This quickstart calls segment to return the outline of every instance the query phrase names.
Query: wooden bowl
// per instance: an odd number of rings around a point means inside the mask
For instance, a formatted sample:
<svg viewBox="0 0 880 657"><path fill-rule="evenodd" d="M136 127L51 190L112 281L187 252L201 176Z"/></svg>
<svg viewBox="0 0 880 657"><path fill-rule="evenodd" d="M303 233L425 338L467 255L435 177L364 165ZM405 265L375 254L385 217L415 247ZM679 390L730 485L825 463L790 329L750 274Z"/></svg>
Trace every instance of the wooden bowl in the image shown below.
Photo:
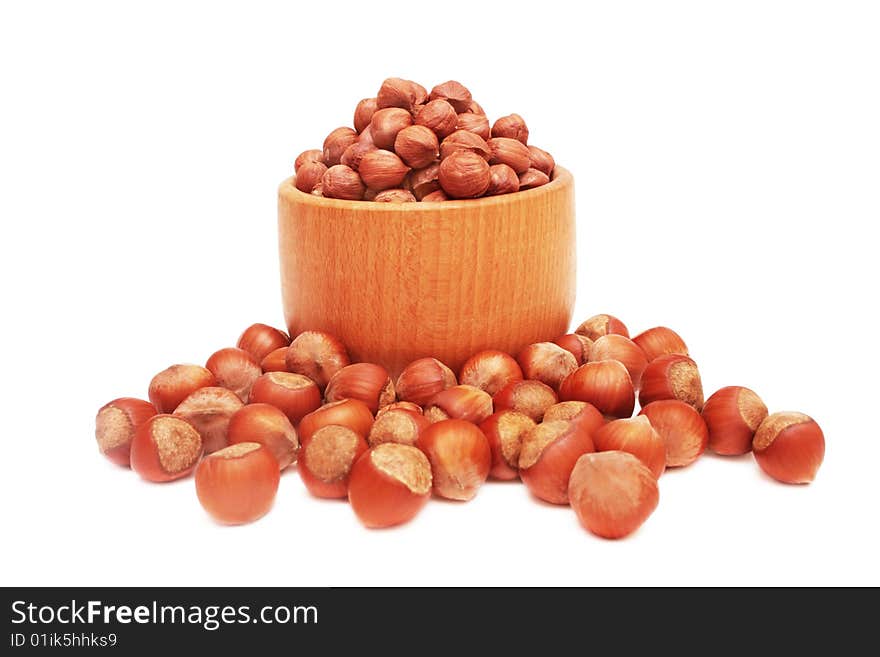
<svg viewBox="0 0 880 657"><path fill-rule="evenodd" d="M327 199L297 191L292 177L279 187L279 236L282 294L286 322L292 337L305 330L318 329L337 335L347 346L353 360L374 362L385 366L394 377L412 360L434 355L457 372L469 355L489 347L515 354L528 343L550 340L567 332L575 298L576 259L573 178L567 170L557 167L553 180L544 186L518 193L473 200L399 204Z"/></svg>

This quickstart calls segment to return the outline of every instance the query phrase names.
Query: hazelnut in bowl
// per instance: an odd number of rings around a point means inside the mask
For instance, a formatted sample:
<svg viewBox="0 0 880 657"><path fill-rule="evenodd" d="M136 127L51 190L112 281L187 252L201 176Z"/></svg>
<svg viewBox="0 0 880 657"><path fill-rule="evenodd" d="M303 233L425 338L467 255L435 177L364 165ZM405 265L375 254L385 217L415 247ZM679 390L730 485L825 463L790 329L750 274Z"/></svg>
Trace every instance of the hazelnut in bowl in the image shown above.
<svg viewBox="0 0 880 657"><path fill-rule="evenodd" d="M512 146L513 138L470 139L466 129L438 132L436 160L422 168L408 166L404 181L382 179L387 170L399 168L391 150L371 148L369 123L357 113L369 100L376 117L376 99L366 99L358 105L354 124L362 130L345 133L352 151L363 150L354 167L333 163L341 156L324 147L324 162L313 168L309 162L279 186L278 224L282 293L286 324L293 335L312 329L333 333L347 345L353 360L380 363L395 377L410 361L432 355L456 371L470 355L485 349L499 349L515 354L526 345L549 340L568 331L575 295L575 226L573 176L556 165L548 176L533 168L519 172L511 190L506 167L494 166L527 150ZM409 81L387 79L377 95L378 104L408 105L416 126L432 117L430 102L445 101L444 90L455 99L460 124L485 132L487 121L478 119L481 108L448 82L434 88L429 94L411 90ZM413 140L399 139L397 155L409 156ZM491 130L507 129L502 116ZM372 126L387 130L385 122L373 122ZM460 194L479 198L449 198ZM470 146L479 140L486 148Z"/></svg>

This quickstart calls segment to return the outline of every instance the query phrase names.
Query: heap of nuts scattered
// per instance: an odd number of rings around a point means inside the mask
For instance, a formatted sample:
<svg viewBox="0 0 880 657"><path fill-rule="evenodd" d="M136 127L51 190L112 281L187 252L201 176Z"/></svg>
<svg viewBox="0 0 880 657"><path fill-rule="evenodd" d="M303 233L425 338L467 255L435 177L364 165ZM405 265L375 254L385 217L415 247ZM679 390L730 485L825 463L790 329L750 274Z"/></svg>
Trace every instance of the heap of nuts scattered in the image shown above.
<svg viewBox="0 0 880 657"><path fill-rule="evenodd" d="M824 435L815 421L801 412L770 413L756 393L742 386L723 387L704 401L700 373L682 338L670 328L653 327L630 339L626 325L611 315L596 315L557 340L529 345L516 356L492 349L472 355L457 374L434 357L410 362L394 383L383 366L351 362L345 346L330 334L308 330L291 341L286 333L263 324L249 326L235 347L217 350L204 365L174 365L154 376L149 386L149 401L124 397L106 404L96 415L96 437L102 454L153 482L171 481L195 472L196 493L204 509L219 522L233 524L255 521L272 507L282 470L295 464L306 487L315 497L348 498L355 514L366 527L388 527L413 519L432 495L461 502L472 499L489 477L501 480L521 479L535 497L550 503L571 506L583 526L601 537L618 538L634 532L658 506L658 480L667 467L688 467L708 449L725 456L751 452L765 473L784 483L812 482L824 456ZM632 417L637 397L642 410Z"/></svg>
<svg viewBox="0 0 880 657"><path fill-rule="evenodd" d="M384 80L375 97L362 99L355 108L353 127L338 127L324 139L323 148L303 151L295 160L296 188L303 192L336 199L388 202L431 202L499 195L534 188L550 182L555 168L554 159L548 152L528 144L529 131L523 118L517 114L504 115L491 125L481 106L472 99L470 91L459 82L451 81L436 85L430 92L417 83L398 78Z"/></svg>

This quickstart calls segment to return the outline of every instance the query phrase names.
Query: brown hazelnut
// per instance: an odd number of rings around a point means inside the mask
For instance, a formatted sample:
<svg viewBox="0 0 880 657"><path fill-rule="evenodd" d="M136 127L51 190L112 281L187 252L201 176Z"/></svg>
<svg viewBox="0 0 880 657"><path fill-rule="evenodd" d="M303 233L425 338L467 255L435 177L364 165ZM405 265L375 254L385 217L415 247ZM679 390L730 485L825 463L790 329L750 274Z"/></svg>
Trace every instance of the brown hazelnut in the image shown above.
<svg viewBox="0 0 880 657"><path fill-rule="evenodd" d="M297 157L295 161L295 172L298 173L301 167L305 164L311 162L323 162L323 151L318 149L311 149L302 152Z"/></svg>
<svg viewBox="0 0 880 657"><path fill-rule="evenodd" d="M530 163L530 154L528 148L520 142L512 138L496 137L491 139L487 142L490 149L490 156L489 160L490 164L508 164L518 174L524 173L529 169Z"/></svg>
<svg viewBox="0 0 880 657"><path fill-rule="evenodd" d="M394 150L407 165L413 168L423 168L432 163L439 155L439 142L437 136L430 128L420 125L412 125L403 129L398 133L394 143Z"/></svg>
<svg viewBox="0 0 880 657"><path fill-rule="evenodd" d="M349 200L362 200L364 193L364 184L357 172L345 165L339 164L331 167L325 172L322 181L322 193L324 197Z"/></svg>
<svg viewBox="0 0 880 657"><path fill-rule="evenodd" d="M519 179L515 171L509 166L505 164L496 164L490 166L490 183L485 195L490 196L512 193L519 190Z"/></svg>
<svg viewBox="0 0 880 657"><path fill-rule="evenodd" d="M541 186L549 182L549 178L547 174L537 169L530 168L519 176L520 186L520 190L526 190Z"/></svg>
<svg viewBox="0 0 880 657"><path fill-rule="evenodd" d="M377 193L374 199L375 202L394 203L416 202L416 199L410 191L403 189L388 189Z"/></svg>
<svg viewBox="0 0 880 657"><path fill-rule="evenodd" d="M373 115L378 108L376 98L365 98L358 103L355 109L353 122L356 132L361 133L370 123Z"/></svg>
<svg viewBox="0 0 880 657"><path fill-rule="evenodd" d="M393 152L381 149L377 149L365 154L360 163L359 172L363 182L371 189L377 191L399 187L410 170L402 160Z"/></svg>
<svg viewBox="0 0 880 657"><path fill-rule="evenodd" d="M523 118L519 115L514 113L500 118L492 125L491 136L497 138L509 138L514 139L526 145L528 141L529 131Z"/></svg>
<svg viewBox="0 0 880 657"><path fill-rule="evenodd" d="M373 139L371 126L368 124L360 134L358 138L359 143L369 144L375 146L375 143Z"/></svg>
<svg viewBox="0 0 880 657"><path fill-rule="evenodd" d="M478 114L486 116L486 113L480 104L473 100L469 106L467 111L471 113Z"/></svg>
<svg viewBox="0 0 880 657"><path fill-rule="evenodd" d="M417 107L422 107L428 100L428 90L417 82L411 81L411 83L415 97L415 103L413 109L415 111Z"/></svg>
<svg viewBox="0 0 880 657"><path fill-rule="evenodd" d="M412 115L406 110L394 107L377 110L372 117L370 126L373 142L379 149L393 150L395 140L399 132L412 124Z"/></svg>
<svg viewBox="0 0 880 657"><path fill-rule="evenodd" d="M369 140L359 140L348 147L343 154L341 158L340 163L349 167L356 171L359 170L360 163L364 155L371 151L376 150L376 146Z"/></svg>
<svg viewBox="0 0 880 657"><path fill-rule="evenodd" d="M332 131L325 139L323 145L323 161L329 168L340 163L342 155L348 146L357 141L358 135L352 128L346 127L341 127Z"/></svg>
<svg viewBox="0 0 880 657"><path fill-rule="evenodd" d="M440 202L449 200L449 198L442 189L439 189L426 195L420 200L423 202Z"/></svg>
<svg viewBox="0 0 880 657"><path fill-rule="evenodd" d="M295 185L298 190L307 193L312 193L318 184L322 182L322 177L329 168L320 161L309 161L300 166L296 175Z"/></svg>
<svg viewBox="0 0 880 657"><path fill-rule="evenodd" d="M415 124L422 125L434 131L441 140L454 132L456 128L458 117L453 107L445 100L440 99L430 101L422 107L415 116Z"/></svg>
<svg viewBox="0 0 880 657"><path fill-rule="evenodd" d="M530 167L543 172L549 177L551 177L555 168L555 161L551 154L535 146L528 146L530 154Z"/></svg>
<svg viewBox="0 0 880 657"><path fill-rule="evenodd" d="M453 153L461 150L473 152L488 160L492 151L486 141L474 133L464 130L457 130L442 141L440 147L440 151L441 159L445 159Z"/></svg>
<svg viewBox="0 0 880 657"><path fill-rule="evenodd" d="M457 115L457 121L456 130L466 130L475 133L485 140L489 139L490 131L488 118L484 115L466 112Z"/></svg>
<svg viewBox="0 0 880 657"><path fill-rule="evenodd" d="M439 174L439 162L434 162L426 167L414 170L409 174L409 185L414 195L418 200L422 200L427 195L440 189L438 178Z"/></svg>
<svg viewBox="0 0 880 657"><path fill-rule="evenodd" d="M416 105L424 102L426 95L425 89L419 85L411 81L399 78L387 78L382 84L377 94L376 100L378 109L389 108L401 108L409 112Z"/></svg>
<svg viewBox="0 0 880 657"><path fill-rule="evenodd" d="M439 177L440 184L446 194L452 198L472 198L481 196L489 186L490 179L489 164L479 155L469 151L457 151L444 159L440 164Z"/></svg>
<svg viewBox="0 0 880 657"><path fill-rule="evenodd" d="M443 99L450 103L457 113L462 113L468 111L472 102L472 97L470 91L460 83L456 81L451 80L435 86L430 93L430 100Z"/></svg>

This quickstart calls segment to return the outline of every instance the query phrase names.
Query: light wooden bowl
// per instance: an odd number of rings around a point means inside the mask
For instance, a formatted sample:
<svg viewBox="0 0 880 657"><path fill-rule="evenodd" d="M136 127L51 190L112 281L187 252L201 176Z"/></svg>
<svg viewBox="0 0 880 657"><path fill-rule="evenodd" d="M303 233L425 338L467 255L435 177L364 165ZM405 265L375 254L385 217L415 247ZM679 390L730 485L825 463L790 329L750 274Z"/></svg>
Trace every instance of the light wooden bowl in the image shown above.
<svg viewBox="0 0 880 657"><path fill-rule="evenodd" d="M490 347L515 354L528 343L550 340L568 331L575 295L575 229L573 177L558 166L552 182L541 187L518 193L474 200L400 204L342 201L305 194L296 189L290 177L279 187L279 243L284 314L291 336L313 328L335 334L347 345L353 360L376 362L386 367L395 378L405 365L418 357L435 356L456 371L471 354Z"/></svg>

